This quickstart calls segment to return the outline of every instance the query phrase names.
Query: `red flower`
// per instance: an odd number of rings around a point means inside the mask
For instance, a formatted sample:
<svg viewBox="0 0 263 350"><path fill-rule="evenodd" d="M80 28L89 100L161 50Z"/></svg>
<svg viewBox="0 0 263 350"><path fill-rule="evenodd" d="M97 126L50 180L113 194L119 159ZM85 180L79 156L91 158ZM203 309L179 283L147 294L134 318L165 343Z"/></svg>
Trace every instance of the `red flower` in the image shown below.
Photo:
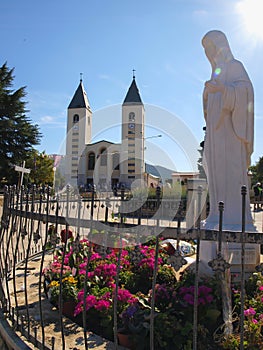
<svg viewBox="0 0 263 350"><path fill-rule="evenodd" d="M62 230L61 231L61 241L64 243L66 243L66 240L72 238L73 236L73 234L71 230L68 230L64 229Z"/></svg>

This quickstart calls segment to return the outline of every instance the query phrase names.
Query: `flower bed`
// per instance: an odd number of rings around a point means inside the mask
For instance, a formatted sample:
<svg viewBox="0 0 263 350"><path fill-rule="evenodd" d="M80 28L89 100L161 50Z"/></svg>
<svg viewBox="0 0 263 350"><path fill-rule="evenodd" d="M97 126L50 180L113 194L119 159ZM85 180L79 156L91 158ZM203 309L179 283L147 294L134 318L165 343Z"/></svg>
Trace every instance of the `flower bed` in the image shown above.
<svg viewBox="0 0 263 350"><path fill-rule="evenodd" d="M59 249L55 250L53 259L43 272L45 278L46 292L51 302L59 306L70 302L74 307L74 312L62 311L82 326L84 321L88 329L111 340L113 339L113 319L114 301L117 296L117 320L119 331L130 336L132 343L129 347L139 350L149 349L150 319L151 305L153 292L152 285L155 257L155 243L153 239L146 244L122 249L105 249L86 240L80 241L71 237ZM169 263L169 255L167 251L160 248L158 262L157 282L155 286L154 335L155 349L191 349L193 334L193 312L195 275L189 271L185 272L178 281L174 270ZM225 337L221 327L223 323L221 310L222 306L220 280L217 276L209 277L199 280L198 293L198 349L238 349L240 341L239 330L240 325L238 317L234 321L234 331L232 335ZM245 349L253 344L253 349L262 349L263 299L263 281L260 274L254 274L245 286L247 291L245 313ZM240 308L240 293L237 286L233 286L232 293L234 310L239 316Z"/></svg>

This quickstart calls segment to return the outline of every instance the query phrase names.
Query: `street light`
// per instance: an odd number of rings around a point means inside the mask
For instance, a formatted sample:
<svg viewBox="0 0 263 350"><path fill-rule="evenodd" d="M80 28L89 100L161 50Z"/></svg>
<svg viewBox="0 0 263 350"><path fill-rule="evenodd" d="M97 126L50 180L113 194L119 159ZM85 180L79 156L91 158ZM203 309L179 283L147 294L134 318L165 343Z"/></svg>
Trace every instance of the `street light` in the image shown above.
<svg viewBox="0 0 263 350"><path fill-rule="evenodd" d="M53 167L53 174L54 172L53 177L53 188L55 192L55 179L56 171L56 167Z"/></svg>
<svg viewBox="0 0 263 350"><path fill-rule="evenodd" d="M158 138L163 136L160 134L159 135L155 135L144 138L144 140L152 138Z"/></svg>
<svg viewBox="0 0 263 350"><path fill-rule="evenodd" d="M160 134L157 135L150 136L142 139L145 140L146 140L154 138L159 138L163 136ZM148 148L146 147L142 148L145 150Z"/></svg>

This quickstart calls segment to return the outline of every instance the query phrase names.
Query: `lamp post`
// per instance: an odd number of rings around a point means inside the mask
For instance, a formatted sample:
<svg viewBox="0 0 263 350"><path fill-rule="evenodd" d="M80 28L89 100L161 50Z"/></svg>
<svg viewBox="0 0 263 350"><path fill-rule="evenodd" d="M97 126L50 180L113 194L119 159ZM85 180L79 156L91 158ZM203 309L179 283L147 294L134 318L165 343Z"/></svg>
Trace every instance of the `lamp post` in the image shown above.
<svg viewBox="0 0 263 350"><path fill-rule="evenodd" d="M53 167L53 189L55 192L55 179L56 171L56 167Z"/></svg>
<svg viewBox="0 0 263 350"><path fill-rule="evenodd" d="M145 161L144 161L142 167L142 174L143 172L146 176L146 182L148 187L148 176L146 172L146 171L145 167L146 169L145 163L146 165ZM162 137L162 134L156 134L158 135L154 135L143 138L144 141L149 139L158 138ZM143 143L143 145L143 153L147 148ZM143 158L144 160L144 155L143 154Z"/></svg>

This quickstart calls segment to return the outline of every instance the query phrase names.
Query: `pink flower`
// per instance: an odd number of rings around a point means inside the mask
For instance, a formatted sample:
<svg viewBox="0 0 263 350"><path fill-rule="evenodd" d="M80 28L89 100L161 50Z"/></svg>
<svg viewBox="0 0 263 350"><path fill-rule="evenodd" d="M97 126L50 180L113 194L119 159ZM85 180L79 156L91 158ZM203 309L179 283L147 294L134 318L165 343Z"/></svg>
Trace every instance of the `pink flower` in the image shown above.
<svg viewBox="0 0 263 350"><path fill-rule="evenodd" d="M111 293L110 292L106 292L102 297L102 299L107 300L105 299L110 299L111 297Z"/></svg>
<svg viewBox="0 0 263 350"><path fill-rule="evenodd" d="M102 276L104 278L108 277L112 277L116 276L116 271L117 269L115 264L102 264L104 265L99 265L95 268L95 272L94 270L96 276Z"/></svg>
<svg viewBox="0 0 263 350"><path fill-rule="evenodd" d="M263 291L263 285L259 287L259 291Z"/></svg>
<svg viewBox="0 0 263 350"><path fill-rule="evenodd" d="M118 295L117 297L119 302L126 303L126 302L130 303L134 303L137 302L137 298L132 295L128 290L124 289L118 289Z"/></svg>
<svg viewBox="0 0 263 350"><path fill-rule="evenodd" d="M83 302L80 302L80 304L79 302L75 308L74 312L74 316L75 316L79 315L82 311L82 308Z"/></svg>
<svg viewBox="0 0 263 350"><path fill-rule="evenodd" d="M184 297L184 301L191 305L195 304L194 303L194 296L191 294L185 294Z"/></svg>
<svg viewBox="0 0 263 350"><path fill-rule="evenodd" d="M244 313L245 316L252 316L256 314L256 310L255 312L254 308L250 307L250 308L245 310Z"/></svg>
<svg viewBox="0 0 263 350"><path fill-rule="evenodd" d="M97 301L96 297L93 295L88 295L86 298L86 310L88 310L96 305Z"/></svg>
<svg viewBox="0 0 263 350"><path fill-rule="evenodd" d="M102 257L97 253L93 253L90 258L90 261L93 261L97 259L100 259Z"/></svg>
<svg viewBox="0 0 263 350"><path fill-rule="evenodd" d="M109 309L111 305L110 301L106 300L99 300L94 306L94 307L96 310L101 311Z"/></svg>
<svg viewBox="0 0 263 350"><path fill-rule="evenodd" d="M211 288L204 285L200 285L198 289L198 305L203 305L210 304L214 299L211 293L212 293L212 289ZM194 303L194 299L195 287L193 286L189 286L191 287L181 287L179 291L179 294L183 296L183 300L190 305L193 305Z"/></svg>

